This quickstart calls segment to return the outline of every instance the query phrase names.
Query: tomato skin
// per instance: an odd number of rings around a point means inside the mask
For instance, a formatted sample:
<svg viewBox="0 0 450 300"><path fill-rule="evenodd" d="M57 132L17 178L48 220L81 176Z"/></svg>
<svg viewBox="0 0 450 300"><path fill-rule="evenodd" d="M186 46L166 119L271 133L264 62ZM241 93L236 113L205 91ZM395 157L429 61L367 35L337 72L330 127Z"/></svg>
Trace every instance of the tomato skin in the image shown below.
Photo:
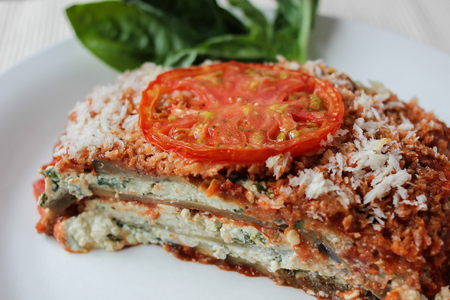
<svg viewBox="0 0 450 300"><path fill-rule="evenodd" d="M328 134L333 134L341 125L344 112L344 106L339 92L328 83L301 72L285 69L277 65L249 64L234 62L228 62L212 65L173 70L159 75L143 93L140 109L139 125L146 139L165 150L174 152L184 158L212 163L250 163L263 162L270 156L290 152L292 156L303 155L320 148L320 142L327 139Z"/></svg>

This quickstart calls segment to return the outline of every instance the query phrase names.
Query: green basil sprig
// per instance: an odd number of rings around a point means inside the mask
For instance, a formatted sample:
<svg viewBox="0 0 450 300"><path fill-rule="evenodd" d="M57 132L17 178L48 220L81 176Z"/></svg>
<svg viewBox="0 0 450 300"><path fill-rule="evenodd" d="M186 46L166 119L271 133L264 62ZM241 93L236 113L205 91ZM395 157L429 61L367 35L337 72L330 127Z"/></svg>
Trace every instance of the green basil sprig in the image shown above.
<svg viewBox="0 0 450 300"><path fill-rule="evenodd" d="M149 61L173 67L184 67L209 59L248 61L258 62L263 61L274 61L278 54L292 60L305 61L307 57L308 41L315 19L318 0L279 0L273 21L269 21L265 14L246 0L228 0L228 9L220 7L215 0L130 0L126 1L108 1L74 5L65 10L79 40L94 54L112 67L120 71L137 68L143 63Z"/></svg>

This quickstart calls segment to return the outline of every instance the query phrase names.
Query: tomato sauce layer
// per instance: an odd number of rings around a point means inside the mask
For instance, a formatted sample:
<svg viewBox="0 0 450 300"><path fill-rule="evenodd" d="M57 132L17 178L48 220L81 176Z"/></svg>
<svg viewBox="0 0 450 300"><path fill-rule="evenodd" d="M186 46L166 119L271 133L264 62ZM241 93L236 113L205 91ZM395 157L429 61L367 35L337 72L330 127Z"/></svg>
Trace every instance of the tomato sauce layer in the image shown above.
<svg viewBox="0 0 450 300"><path fill-rule="evenodd" d="M299 71L289 70L276 65L248 64L233 62L217 64L169 71L158 76L143 93L139 124L147 140L167 151L172 151L185 158L213 163L253 163L262 162L271 156L289 152L293 156L303 155L320 148L320 143L337 130L342 122L344 107L339 92L328 83Z"/></svg>

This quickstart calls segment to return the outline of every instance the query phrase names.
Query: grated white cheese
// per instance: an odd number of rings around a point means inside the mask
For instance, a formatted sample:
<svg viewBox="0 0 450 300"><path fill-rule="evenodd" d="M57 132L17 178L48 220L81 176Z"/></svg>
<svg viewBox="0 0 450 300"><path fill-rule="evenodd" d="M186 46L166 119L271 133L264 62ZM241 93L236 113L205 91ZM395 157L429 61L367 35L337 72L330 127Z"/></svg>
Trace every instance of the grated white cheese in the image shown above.
<svg viewBox="0 0 450 300"><path fill-rule="evenodd" d="M354 109L358 109L358 108L360 105L363 109L363 114L368 115L366 116L370 118L373 116L371 108L373 107L374 103L374 99L366 94L363 90L360 95L360 96L355 97L354 105Z"/></svg>
<svg viewBox="0 0 450 300"><path fill-rule="evenodd" d="M391 101L387 103L384 106L385 109L388 110L395 108L403 108L404 106L404 104L402 102L398 101Z"/></svg>
<svg viewBox="0 0 450 300"><path fill-rule="evenodd" d="M325 167L330 170L330 178L335 179L337 175L341 177L342 177L342 173L346 164L346 160L343 155L343 154L338 152L337 154L330 159L330 161Z"/></svg>
<svg viewBox="0 0 450 300"><path fill-rule="evenodd" d="M386 138L379 139L374 138L380 129L385 128L391 132L406 132L405 139L417 139L416 132L412 123L402 115L403 123L399 126L390 125L389 120L383 112L384 106L383 102L390 98L390 94L382 95L378 94L373 97L363 92L355 98L354 109L363 108L362 117L355 120L352 133L356 150L345 155L338 153L332 157L327 165L331 179L335 180L337 176L342 177L351 176L343 181L350 182L353 188L357 189L364 183L368 184L372 189L367 193L362 201L372 215L374 221L378 222L377 228L384 224L387 217L374 200L380 199L393 192L393 204L397 208L401 201L408 201L408 191L404 186L413 176L399 166L402 159L402 152L400 144L394 140ZM350 194L338 188L331 182L327 182L320 173L315 173L311 170L305 170L296 178L291 178L290 185L307 185L305 192L307 197L316 197L331 192L337 194L342 203L350 203ZM426 201L426 196L423 200L421 208L423 209ZM323 141L323 144L329 144L329 141Z"/></svg>
<svg viewBox="0 0 450 300"><path fill-rule="evenodd" d="M293 161L293 159L291 155L288 151L287 153L269 157L266 161L266 166L268 169L273 171L274 175L277 180L286 172L289 171L291 162Z"/></svg>
<svg viewBox="0 0 450 300"><path fill-rule="evenodd" d="M310 74L314 76L319 77L323 76L323 72L321 68L320 69L319 64L323 63L323 60L319 59L319 60L312 61L308 61L302 66L307 69Z"/></svg>
<svg viewBox="0 0 450 300"><path fill-rule="evenodd" d="M322 172L317 172L312 169L306 169L302 171L299 171L298 176L293 176L289 177L289 185L293 187L305 187L305 196L310 199L316 199L329 193L335 194L337 198L343 205L347 206L350 201L348 197L345 193L341 191L339 186L334 184L330 179L325 179Z"/></svg>
<svg viewBox="0 0 450 300"><path fill-rule="evenodd" d="M447 287L442 287L439 293L436 295L435 300L446 300L450 299L450 291L449 286L445 286Z"/></svg>
<svg viewBox="0 0 450 300"><path fill-rule="evenodd" d="M404 123L398 126L398 129L401 131L410 131L415 128L414 127L410 122L409 120L404 118Z"/></svg>
<svg viewBox="0 0 450 300"><path fill-rule="evenodd" d="M427 199L425 195L423 195L423 194L416 197L415 201L405 200L402 202L408 205L415 206L417 206L417 209L420 211L424 211L428 210L427 204L426 203Z"/></svg>
<svg viewBox="0 0 450 300"><path fill-rule="evenodd" d="M334 180L338 176L344 178L344 182L351 182L351 186L356 189L367 183L372 189L367 193L362 200L372 218L370 220L379 224L374 224L375 230L380 230L388 217L376 204L376 200L380 199L393 192L393 204L397 209L402 201L410 205L415 205L420 209L426 209L426 196L422 195L413 202L408 200L409 196L405 184L411 180L412 176L406 170L401 168L401 163L403 151L399 142L387 138L379 139L375 138L378 131L384 129L398 136L400 132L406 133L403 140L417 140L416 130L408 118L401 116L403 122L400 126L391 125L389 119L385 114L383 110L404 105L400 102L396 101L387 102L385 107L384 101L390 99L390 92L383 87L376 84L375 89L382 94L368 95L363 91L355 100L354 109L362 109L362 117L355 120L352 133L356 150L345 155L338 153L330 159L326 166L329 170L330 178Z"/></svg>
<svg viewBox="0 0 450 300"><path fill-rule="evenodd" d="M378 222L379 224L384 225L385 223L384 219L385 220L387 219L387 215L383 212L379 206L375 204L372 204L371 206L375 214L374 217Z"/></svg>
<svg viewBox="0 0 450 300"><path fill-rule="evenodd" d="M123 98L124 93L128 90L134 91L137 96L131 99L135 107L138 107L141 100L140 93L145 89L149 82L155 79L157 75L166 70L163 67L148 63L143 65L140 69L132 72L127 72L117 78L116 82L102 87L98 87L87 97L88 101L78 102L71 114L75 116L75 120L70 120L66 128L66 132L60 139L61 143L55 148L54 156L60 156L66 154L72 158L79 158L86 151L92 152L99 148L107 151L116 146L123 146L124 144L116 134L124 129L128 130L136 126L138 118L137 112L126 117L130 100Z"/></svg>
<svg viewBox="0 0 450 300"><path fill-rule="evenodd" d="M332 144L333 142L337 137L344 136L349 132L347 129L339 129L332 135L333 134L328 134L326 140L322 140L319 145L322 147L325 147Z"/></svg>
<svg viewBox="0 0 450 300"><path fill-rule="evenodd" d="M306 186L305 193L306 197L310 199L316 199L323 195L325 195L330 192L339 190L339 187L335 185L332 181L324 178L322 172L316 172L311 169L307 169L299 172L298 176L289 178L289 185L293 187L297 187Z"/></svg>

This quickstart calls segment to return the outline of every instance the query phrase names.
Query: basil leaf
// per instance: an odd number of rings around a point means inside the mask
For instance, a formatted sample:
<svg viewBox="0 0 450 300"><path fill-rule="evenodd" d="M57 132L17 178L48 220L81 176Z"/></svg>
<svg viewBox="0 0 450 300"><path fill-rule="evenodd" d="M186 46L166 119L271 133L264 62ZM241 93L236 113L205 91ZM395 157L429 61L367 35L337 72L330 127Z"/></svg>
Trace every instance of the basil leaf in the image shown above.
<svg viewBox="0 0 450 300"><path fill-rule="evenodd" d="M189 40L196 35L188 28L175 24L168 24L162 17L144 10L133 4L114 1L109 1L71 6L65 11L80 41L93 53L115 69L122 71L139 67L144 61L152 61L158 64L162 64L166 58L167 53L192 46Z"/></svg>
<svg viewBox="0 0 450 300"><path fill-rule="evenodd" d="M319 0L279 0L274 22L270 22L263 13L246 0L229 0L230 11L219 6L215 0L167 0L163 1L151 0L123 0L123 2L112 1L75 5L67 9L67 15L80 41L92 52L111 66L121 71L138 67L144 62L149 61L174 67L184 67L200 62L205 59L215 59L249 61L274 61L278 53L289 59L304 61L307 57L307 47ZM235 17L231 11L238 11Z"/></svg>
<svg viewBox="0 0 450 300"><path fill-rule="evenodd" d="M175 21L183 24L199 35L202 42L208 38L223 34L242 34L247 33L247 30L241 22L228 11L219 6L215 0L166 0L162 1L154 0L123 0L126 2L131 2L139 5L144 4L160 11L164 14L168 23Z"/></svg>
<svg viewBox="0 0 450 300"><path fill-rule="evenodd" d="M276 53L277 52L283 55L288 59L298 60L302 62L306 61L308 57L308 45L311 31L314 25L319 0L277 0L278 4L274 26L276 34L274 43L277 47ZM289 47L285 47L283 42L287 42L290 41Z"/></svg>
<svg viewBox="0 0 450 300"><path fill-rule="evenodd" d="M306 61L308 53L308 45L310 33L313 26L318 3L318 0L278 0L279 5L277 10L275 22L269 22L262 12L257 9L247 0L228 0L229 4L239 11L245 16L249 32L247 35L225 35L210 39L194 49L189 50L191 61L195 52L199 55L210 58L221 59L232 59L242 61L275 61L278 54L292 60Z"/></svg>
<svg viewBox="0 0 450 300"><path fill-rule="evenodd" d="M165 64L175 67L186 67L191 65L196 62L200 62L206 59L221 60L234 60L252 62L261 62L274 60L274 56L270 53L271 49L266 47L264 43L259 40L249 36L223 35L208 40L205 42L193 48L181 50L168 56Z"/></svg>
<svg viewBox="0 0 450 300"><path fill-rule="evenodd" d="M255 38L261 39L265 41L270 41L272 37L273 31L272 24L268 21L263 13L255 7L247 0L228 0L229 4L236 9L240 10L242 14L246 17L248 24L249 31L249 35Z"/></svg>

